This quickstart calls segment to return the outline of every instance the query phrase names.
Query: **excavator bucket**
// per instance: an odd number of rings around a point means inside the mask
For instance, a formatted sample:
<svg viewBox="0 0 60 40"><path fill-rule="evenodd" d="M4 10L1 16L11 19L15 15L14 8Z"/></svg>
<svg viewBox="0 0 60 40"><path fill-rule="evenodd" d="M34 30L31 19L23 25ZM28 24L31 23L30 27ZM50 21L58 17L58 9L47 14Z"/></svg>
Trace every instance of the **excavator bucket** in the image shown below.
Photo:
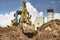
<svg viewBox="0 0 60 40"><path fill-rule="evenodd" d="M29 25L25 23L23 25L23 30L22 28L23 33L32 33L36 30L35 29L33 25Z"/></svg>

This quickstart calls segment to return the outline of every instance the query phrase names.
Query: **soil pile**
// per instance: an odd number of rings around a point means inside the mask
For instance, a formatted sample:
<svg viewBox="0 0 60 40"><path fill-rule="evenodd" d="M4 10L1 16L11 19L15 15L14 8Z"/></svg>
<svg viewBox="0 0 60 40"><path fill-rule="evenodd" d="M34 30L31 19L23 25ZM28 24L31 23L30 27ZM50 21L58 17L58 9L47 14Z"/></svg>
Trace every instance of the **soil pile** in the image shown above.
<svg viewBox="0 0 60 40"><path fill-rule="evenodd" d="M40 27L38 29L36 34L33 34L33 36L30 34L27 35L31 36L33 37L29 37L21 32L20 27L16 27L18 26L14 27L10 28L11 27L4 28L0 28L0 40L60 40L60 20L51 20L51 21L44 24Z"/></svg>
<svg viewBox="0 0 60 40"><path fill-rule="evenodd" d="M38 29L37 40L60 40L60 20L52 20L49 22L44 24Z"/></svg>
<svg viewBox="0 0 60 40"><path fill-rule="evenodd" d="M12 28L0 28L0 40L37 40L35 38L37 37L33 37L31 38L24 34L20 31L19 27L16 27ZM28 34L31 36L33 35Z"/></svg>

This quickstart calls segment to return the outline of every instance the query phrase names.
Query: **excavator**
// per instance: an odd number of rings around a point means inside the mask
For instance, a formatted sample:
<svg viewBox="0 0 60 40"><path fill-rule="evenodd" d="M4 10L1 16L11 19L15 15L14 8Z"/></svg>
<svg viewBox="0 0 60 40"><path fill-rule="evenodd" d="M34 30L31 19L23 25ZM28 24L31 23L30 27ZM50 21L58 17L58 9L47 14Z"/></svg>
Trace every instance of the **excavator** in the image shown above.
<svg viewBox="0 0 60 40"><path fill-rule="evenodd" d="M20 31L21 29L23 33L34 33L35 29L34 23L33 25L31 21L30 22L31 16L30 17L27 11L26 4L26 0L22 0L22 12L20 20Z"/></svg>
<svg viewBox="0 0 60 40"><path fill-rule="evenodd" d="M20 10L16 11L15 15L14 13L15 21L13 20L11 20L11 26L15 26L13 25L17 26L17 24L20 28L20 32L21 31L24 33L34 33L35 32L35 28L34 23L33 25L30 19L31 19L31 16L27 10L26 5L26 0L22 0L22 9L23 10L19 11ZM19 14L20 16L19 22L18 24L18 19L17 18Z"/></svg>

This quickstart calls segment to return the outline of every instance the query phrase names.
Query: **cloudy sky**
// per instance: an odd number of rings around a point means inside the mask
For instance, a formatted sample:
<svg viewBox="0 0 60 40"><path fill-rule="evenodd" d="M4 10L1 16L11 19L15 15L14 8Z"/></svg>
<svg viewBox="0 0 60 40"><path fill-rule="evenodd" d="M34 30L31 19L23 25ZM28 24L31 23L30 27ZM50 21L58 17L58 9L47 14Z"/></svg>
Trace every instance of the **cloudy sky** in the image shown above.
<svg viewBox="0 0 60 40"><path fill-rule="evenodd" d="M27 0L27 2L29 2L39 11L37 12L43 11L45 16L46 12L47 8L52 7L56 13L60 13L60 0ZM7 13L8 13L12 11L14 11L21 8L21 4L22 0L0 0L0 13L4 13L2 14Z"/></svg>
<svg viewBox="0 0 60 40"><path fill-rule="evenodd" d="M46 12L47 8L51 7L52 8L54 9L54 14L55 12L54 16L56 20L57 18L60 19L60 15L59 17L60 13L60 0L27 0L27 4L26 2L27 7L27 11L32 15L32 19L31 19L34 23L35 18L36 20L37 14L39 16L43 16L44 15L46 19L46 15L47 13ZM0 0L0 24L1 26L5 26L10 24L10 20L15 18L13 16L14 14L17 9L21 9L22 7L21 6L22 0Z"/></svg>

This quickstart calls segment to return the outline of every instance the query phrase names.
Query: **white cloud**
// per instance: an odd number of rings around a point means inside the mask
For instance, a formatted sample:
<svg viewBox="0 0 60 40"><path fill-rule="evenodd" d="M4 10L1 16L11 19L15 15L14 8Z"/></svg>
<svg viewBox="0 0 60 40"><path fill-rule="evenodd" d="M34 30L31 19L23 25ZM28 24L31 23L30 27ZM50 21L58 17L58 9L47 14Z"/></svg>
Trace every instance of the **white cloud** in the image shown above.
<svg viewBox="0 0 60 40"><path fill-rule="evenodd" d="M31 14L29 15L32 15L31 20L33 24L34 22L37 16L38 17L43 17L43 12L39 12L39 14L37 10L33 5L32 6L30 2L28 2L26 3L27 7L27 11Z"/></svg>
<svg viewBox="0 0 60 40"><path fill-rule="evenodd" d="M37 16L37 14L38 12L36 8L31 5L32 4L28 2L26 3L27 7L27 11L31 14L29 15L32 15L31 19L32 21L33 24L35 20Z"/></svg>
<svg viewBox="0 0 60 40"><path fill-rule="evenodd" d="M56 1L51 1L51 4L54 4L55 2Z"/></svg>
<svg viewBox="0 0 60 40"><path fill-rule="evenodd" d="M54 19L60 19L60 13L55 13L54 15Z"/></svg>
<svg viewBox="0 0 60 40"><path fill-rule="evenodd" d="M37 17L44 17L43 14L43 12L39 12L37 15Z"/></svg>
<svg viewBox="0 0 60 40"><path fill-rule="evenodd" d="M60 3L60 0L58 1L51 1L51 4Z"/></svg>
<svg viewBox="0 0 60 40"><path fill-rule="evenodd" d="M11 11L13 12L8 13L10 14L7 13L3 15L4 14L0 14L0 26L5 27L7 27L7 25L10 25L10 21L14 19L14 13L16 12Z"/></svg>
<svg viewBox="0 0 60 40"><path fill-rule="evenodd" d="M44 23L48 22L47 21L47 17L44 18Z"/></svg>

